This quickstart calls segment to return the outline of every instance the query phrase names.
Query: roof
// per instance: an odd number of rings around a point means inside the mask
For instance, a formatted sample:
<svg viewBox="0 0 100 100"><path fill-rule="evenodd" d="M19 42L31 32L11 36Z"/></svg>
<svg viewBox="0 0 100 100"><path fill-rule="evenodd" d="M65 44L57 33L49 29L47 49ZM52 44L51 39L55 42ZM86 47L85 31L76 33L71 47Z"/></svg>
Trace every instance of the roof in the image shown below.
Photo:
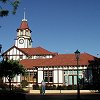
<svg viewBox="0 0 100 100"><path fill-rule="evenodd" d="M45 59L25 59L20 61L20 63L26 67L27 68L39 67L50 66L76 66L77 64L75 56L75 54L60 54L58 55L54 56L56 57ZM94 60L95 57L89 54L85 53L81 53L80 56L79 65L87 65L90 63L87 61L91 60Z"/></svg>
<svg viewBox="0 0 100 100"><path fill-rule="evenodd" d="M26 68L31 68L39 66L45 66L47 61L48 63L51 59L52 58L48 59L25 59L20 61L20 65L21 64Z"/></svg>
<svg viewBox="0 0 100 100"><path fill-rule="evenodd" d="M34 48L20 48L20 50L29 55L54 55L56 53L52 52L51 52L41 47L36 47Z"/></svg>
<svg viewBox="0 0 100 100"><path fill-rule="evenodd" d="M2 54L5 55L6 55L6 53L14 48L16 48L17 49L23 53L28 56L29 54L29 56L40 55L56 55L58 53L51 52L41 47L29 48L19 48L14 45L15 46L13 46L7 50L7 51Z"/></svg>
<svg viewBox="0 0 100 100"><path fill-rule="evenodd" d="M24 30L22 29L29 29L28 23L27 20L22 20L20 27L18 29Z"/></svg>

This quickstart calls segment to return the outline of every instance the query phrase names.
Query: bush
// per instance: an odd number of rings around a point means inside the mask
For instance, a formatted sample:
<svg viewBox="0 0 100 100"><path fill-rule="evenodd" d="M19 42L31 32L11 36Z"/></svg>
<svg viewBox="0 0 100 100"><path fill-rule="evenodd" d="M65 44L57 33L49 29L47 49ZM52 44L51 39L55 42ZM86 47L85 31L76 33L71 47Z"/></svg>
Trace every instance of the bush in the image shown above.
<svg viewBox="0 0 100 100"><path fill-rule="evenodd" d="M24 87L28 86L28 82L26 80L22 80L21 84L22 88L26 88Z"/></svg>
<svg viewBox="0 0 100 100"><path fill-rule="evenodd" d="M57 89L56 85L53 85L53 90L56 90Z"/></svg>
<svg viewBox="0 0 100 100"><path fill-rule="evenodd" d="M61 85L58 85L57 88L57 90L61 90L62 86L61 88Z"/></svg>
<svg viewBox="0 0 100 100"><path fill-rule="evenodd" d="M5 90L10 87L5 83L2 83L1 82L0 87L2 90Z"/></svg>
<svg viewBox="0 0 100 100"><path fill-rule="evenodd" d="M68 85L67 88L67 90L72 90L73 88L73 86L72 85Z"/></svg>
<svg viewBox="0 0 100 100"><path fill-rule="evenodd" d="M13 88L12 92L17 93L28 93L30 91L26 91L19 87L15 88Z"/></svg>
<svg viewBox="0 0 100 100"><path fill-rule="evenodd" d="M33 85L33 90L39 90L40 89L39 85Z"/></svg>

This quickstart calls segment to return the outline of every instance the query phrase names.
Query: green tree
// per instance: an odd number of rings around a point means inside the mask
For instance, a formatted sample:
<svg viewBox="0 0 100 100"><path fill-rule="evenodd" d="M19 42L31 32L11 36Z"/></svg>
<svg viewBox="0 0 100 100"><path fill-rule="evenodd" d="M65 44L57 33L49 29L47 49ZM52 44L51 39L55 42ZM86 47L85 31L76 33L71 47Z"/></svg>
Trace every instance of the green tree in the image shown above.
<svg viewBox="0 0 100 100"><path fill-rule="evenodd" d="M89 68L87 68L92 70L92 80L94 87L95 88L99 90L100 92L100 58L95 58L94 60L90 61L89 62Z"/></svg>
<svg viewBox="0 0 100 100"><path fill-rule="evenodd" d="M12 12L12 14L15 14L18 7L20 3L20 0L0 0L0 1L2 5L2 7L0 4L0 17L8 16L9 12ZM7 9L9 8L3 8L3 5L6 6L4 5L8 6L8 5L12 6L12 9L10 10Z"/></svg>
<svg viewBox="0 0 100 100"><path fill-rule="evenodd" d="M6 77L7 78L9 82L9 87L11 92L11 82L13 78L17 75L25 75L26 70L25 69L23 65L19 64L19 61L15 60L3 60L0 65L0 77Z"/></svg>

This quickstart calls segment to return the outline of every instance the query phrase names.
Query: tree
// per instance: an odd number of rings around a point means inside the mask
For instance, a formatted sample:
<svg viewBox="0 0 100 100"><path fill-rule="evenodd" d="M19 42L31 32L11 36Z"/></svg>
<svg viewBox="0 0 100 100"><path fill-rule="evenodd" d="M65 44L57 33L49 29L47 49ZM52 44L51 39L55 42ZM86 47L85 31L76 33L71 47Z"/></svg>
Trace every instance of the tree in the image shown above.
<svg viewBox="0 0 100 100"><path fill-rule="evenodd" d="M11 11L13 15L14 14L15 14L18 7L20 3L20 0L0 0L0 1L2 4L3 5L8 5L8 4L12 6L13 7L12 10L8 10L9 9L3 8L1 5L0 8L0 17L8 16L9 12Z"/></svg>
<svg viewBox="0 0 100 100"><path fill-rule="evenodd" d="M95 58L94 60L90 61L89 62L89 67L92 71L92 80L94 87L100 91L100 85L99 87L100 83L100 58Z"/></svg>
<svg viewBox="0 0 100 100"><path fill-rule="evenodd" d="M9 82L9 87L11 92L11 82L13 78L17 75L21 75L19 74L24 75L25 75L26 70L25 69L23 65L19 64L20 63L16 60L3 60L0 65L0 77L6 77L7 78Z"/></svg>

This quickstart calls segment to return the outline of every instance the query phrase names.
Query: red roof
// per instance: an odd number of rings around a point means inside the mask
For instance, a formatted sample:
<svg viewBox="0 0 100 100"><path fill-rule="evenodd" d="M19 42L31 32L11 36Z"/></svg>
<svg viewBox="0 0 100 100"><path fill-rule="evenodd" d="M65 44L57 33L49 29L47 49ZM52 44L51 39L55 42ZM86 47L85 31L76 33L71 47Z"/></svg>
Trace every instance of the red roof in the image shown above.
<svg viewBox="0 0 100 100"><path fill-rule="evenodd" d="M76 66L77 64L75 56L75 54L60 54L58 55L54 56L56 57L45 59L25 59L20 61L20 63L26 67L27 68L39 67L40 65L40 67L45 66ZM79 65L87 65L90 63L87 61L91 60L94 60L95 57L91 55L86 53L82 53L80 56Z"/></svg>
<svg viewBox="0 0 100 100"><path fill-rule="evenodd" d="M54 56L58 54L54 52L51 52L41 47L29 48L19 48L14 45L15 46L13 46L5 52L4 51L3 55L6 55L7 52L14 48L18 49L20 51L26 55L29 56L40 55L44 56L42 55L53 55Z"/></svg>
<svg viewBox="0 0 100 100"><path fill-rule="evenodd" d="M26 69L27 68L31 68L39 66L42 66L47 65L45 63L50 61L51 59L52 58L48 59L25 59L20 61L20 64L24 65Z"/></svg>
<svg viewBox="0 0 100 100"><path fill-rule="evenodd" d="M49 51L41 47L38 47L34 48L21 48L19 49L28 55L51 55L49 54L53 55L56 53L54 53Z"/></svg>
<svg viewBox="0 0 100 100"><path fill-rule="evenodd" d="M23 20L21 23L20 28L18 28L23 30L24 29L29 29L28 23L27 20Z"/></svg>

